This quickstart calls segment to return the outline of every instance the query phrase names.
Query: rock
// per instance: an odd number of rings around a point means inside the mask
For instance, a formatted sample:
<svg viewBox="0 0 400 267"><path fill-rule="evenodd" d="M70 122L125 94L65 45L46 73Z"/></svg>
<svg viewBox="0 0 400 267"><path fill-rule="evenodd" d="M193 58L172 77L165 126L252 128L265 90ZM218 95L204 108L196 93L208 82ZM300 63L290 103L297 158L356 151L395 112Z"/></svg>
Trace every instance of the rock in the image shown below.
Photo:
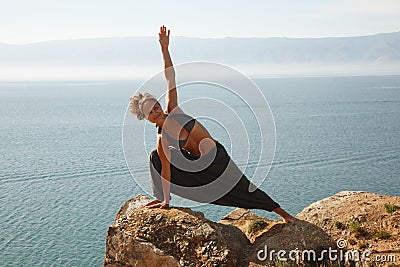
<svg viewBox="0 0 400 267"><path fill-rule="evenodd" d="M335 242L322 229L315 225L305 221L300 220L296 220L295 224L286 224L281 221L275 221L264 218L254 214L247 210L241 209L236 209L224 217L220 222L225 224L237 226L240 229L247 235L251 242L251 244L246 253L246 266L265 266L271 264L270 257L270 253L273 249L276 253L272 253L272 258L276 259L278 250L284 250L287 258L291 250L297 250L301 252L304 250L310 250L310 249L318 251L324 248L335 247ZM264 219L267 223L267 227L253 235L248 233L248 227L255 219ZM259 251L267 251L267 258L263 260L264 252L259 253Z"/></svg>
<svg viewBox="0 0 400 267"><path fill-rule="evenodd" d="M115 227L109 227L106 240L107 252L104 261L104 266L114 267L125 266L154 266L167 267L180 266L176 259L170 255L165 255L163 251L157 248L149 242L147 242L143 239L133 237L128 233Z"/></svg>
<svg viewBox="0 0 400 267"><path fill-rule="evenodd" d="M258 233L249 233L248 229L250 224L256 220L258 219L262 219L263 220L269 224L274 221L271 221L267 219L250 212L249 210L240 208L237 208L222 218L219 222L220 223L234 226L240 229L247 237L251 242L253 238Z"/></svg>
<svg viewBox="0 0 400 267"><path fill-rule="evenodd" d="M385 208L385 203L400 206L400 197L383 196L366 192L344 191L333 196L311 204L296 216L295 224L285 224L281 221L268 220L245 209L236 209L228 214L217 223L206 219L203 214L187 208L149 209L142 206L150 201L145 195L139 195L125 202L117 213L114 223L108 229L106 240L106 253L103 266L137 266L141 267L162 266L228 266L249 267L272 266L315 266L316 263L298 260L294 262L276 262L268 260L271 254L276 260L279 249L285 251L284 259L292 251L302 252L312 250L317 253L330 247L336 249L336 241L340 238L348 241L346 249L358 249L359 244L364 244L374 253L395 253L400 243L399 231L400 217L399 212L388 213ZM257 229L249 233L249 225L254 225L255 220L262 220L261 227L251 229ZM379 232L381 237L385 236L382 231L390 233L390 239L375 238ZM326 266L335 266L328 262ZM396 253L397 259L400 259L400 255ZM353 266L361 266L359 262Z"/></svg>
<svg viewBox="0 0 400 267"><path fill-rule="evenodd" d="M245 235L237 228L232 226L216 223L204 218L203 214L186 208L153 209L141 208L146 203L150 200L143 195L139 195L124 203L118 212L113 225L109 227L106 240L106 255L104 261L104 266L138 266L142 267L177 266L237 266L242 256L243 248L247 248L249 242Z"/></svg>
<svg viewBox="0 0 400 267"><path fill-rule="evenodd" d="M332 196L316 202L305 208L296 217L300 219L305 220L320 227L335 240L342 238L347 240L354 239L354 245L347 244L347 249L358 249L359 243L373 243L373 248L375 252L383 253L389 251L398 251L398 246L394 245L400 240L400 236L396 232L396 227L400 222L400 215L394 213L388 213L385 208L385 204L390 204L400 206L400 197L379 195L372 193L357 191L343 191ZM379 239L373 238L376 234L383 231L390 233L391 237L388 239ZM351 228L352 224L355 220L360 224L356 226L367 234L362 235L357 235L357 231ZM337 227L338 223L346 227L346 231Z"/></svg>

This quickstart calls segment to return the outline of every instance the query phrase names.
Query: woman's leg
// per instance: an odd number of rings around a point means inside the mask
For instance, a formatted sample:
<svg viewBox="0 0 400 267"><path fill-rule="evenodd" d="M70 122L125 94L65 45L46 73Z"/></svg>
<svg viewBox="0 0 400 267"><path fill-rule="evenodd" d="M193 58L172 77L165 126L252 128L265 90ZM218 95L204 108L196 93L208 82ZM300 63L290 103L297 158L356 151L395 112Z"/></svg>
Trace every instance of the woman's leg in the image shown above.
<svg viewBox="0 0 400 267"><path fill-rule="evenodd" d="M261 209L279 214L285 222L294 222L294 217L281 208L279 204L277 203L264 192L257 188L254 192L249 192L251 182L247 178L230 158L225 149L221 144L218 144L218 154L216 159L215 166L221 166L220 162L225 162L229 159L229 164L225 164L225 168L230 168L227 173L232 173L233 176L241 177L237 184L225 195L219 199L213 202L213 204L228 206L232 206L244 208L249 209ZM220 173L220 170L219 170L213 166L207 171L211 172Z"/></svg>
<svg viewBox="0 0 400 267"><path fill-rule="evenodd" d="M249 193L249 188L250 182L247 178L230 158L223 146L218 144L218 152L214 161L206 170L197 173L182 171L171 164L171 192L185 198L200 202L204 199L204 195L200 192L198 196L193 192L187 195L184 190L174 190L174 184L187 187L194 187L209 183L216 179L220 178L221 175L229 165L231 169L223 176L230 178L228 173L232 173L234 176L241 175L239 182L228 192L218 199L212 202L212 204L237 207L249 209L261 209L276 213L283 217L285 222L293 222L293 217L284 210L264 192L259 189ZM163 201L163 194L160 174L162 166L156 150L153 150L150 155L150 171L152 180L153 192L154 196L161 201ZM172 157L176 157L175 154L183 152L172 148L171 153ZM191 158L187 153L183 153L187 159L193 160L196 158Z"/></svg>

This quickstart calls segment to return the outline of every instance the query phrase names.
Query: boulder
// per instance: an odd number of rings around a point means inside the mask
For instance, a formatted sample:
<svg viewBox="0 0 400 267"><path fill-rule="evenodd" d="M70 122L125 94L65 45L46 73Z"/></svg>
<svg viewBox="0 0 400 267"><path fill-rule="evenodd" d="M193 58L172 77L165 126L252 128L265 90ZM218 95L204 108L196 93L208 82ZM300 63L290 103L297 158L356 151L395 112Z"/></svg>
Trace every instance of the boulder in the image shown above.
<svg viewBox="0 0 400 267"><path fill-rule="evenodd" d="M400 197L396 196L388 196L359 191L342 191L330 197L318 201L303 209L296 217L318 226L336 241L340 239L343 240L346 249L371 250L374 254L397 255L397 259L400 260Z"/></svg>
<svg viewBox="0 0 400 267"><path fill-rule="evenodd" d="M236 209L221 219L220 223L236 226L244 232L252 243L246 252L246 259L248 266L269 266L278 259L277 251L283 250L285 254L281 258L288 262L292 261L299 264L304 262L301 253L305 250L312 250L316 252L316 256L323 249L336 248L336 245L332 238L328 235L319 227L309 222L297 219L294 224L287 224L282 221L270 220L254 214L247 210L243 209ZM251 225L258 220L265 221L264 228L254 232L250 232ZM293 260L289 258L289 253L293 250ZM299 257L295 257L296 253L298 253ZM308 261L308 255L304 258Z"/></svg>
<svg viewBox="0 0 400 267"><path fill-rule="evenodd" d="M316 266L311 250L315 252L317 259L325 249L337 249L337 240L341 240L342 250L351 249L372 250L371 260L376 256L395 256L391 260L400 261L399 249L400 245L400 197L387 196L357 191L344 191L312 204L299 213L294 224L288 224L259 216L245 209L236 209L222 218L218 223L206 219L202 213L186 208L148 209L143 206L151 200L143 195L139 195L125 202L117 213L114 223L108 229L106 240L106 253L103 266L171 267L176 266L226 266L249 267L272 266ZM375 262L342 262L341 266L374 266ZM337 262L318 262L329 266L336 266ZM395 266L393 261L378 266Z"/></svg>
<svg viewBox="0 0 400 267"><path fill-rule="evenodd" d="M118 212L113 225L109 227L106 240L106 255L104 261L104 266L138 266L142 267L179 266L237 266L242 258L243 254L243 248L247 248L249 241L243 233L236 227L213 222L205 218L202 213L193 211L187 208L150 209L141 207L150 201L145 195L139 195L124 203Z"/></svg>

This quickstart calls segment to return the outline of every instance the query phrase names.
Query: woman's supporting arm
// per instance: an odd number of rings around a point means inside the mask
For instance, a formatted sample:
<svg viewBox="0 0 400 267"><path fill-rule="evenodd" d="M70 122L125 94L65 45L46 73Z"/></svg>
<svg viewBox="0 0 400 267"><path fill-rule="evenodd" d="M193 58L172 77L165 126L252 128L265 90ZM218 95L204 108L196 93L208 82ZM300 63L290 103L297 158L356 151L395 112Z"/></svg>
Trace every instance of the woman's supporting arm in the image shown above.
<svg viewBox="0 0 400 267"><path fill-rule="evenodd" d="M143 207L152 208L165 208L169 207L170 199L170 184L171 178L170 161L171 153L168 147L170 145L168 141L163 139L161 134L158 134L157 138L157 153L160 159L161 163L161 183L163 195L163 201L156 199L148 203ZM165 153L163 147L165 147Z"/></svg>
<svg viewBox="0 0 400 267"><path fill-rule="evenodd" d="M161 136L159 136L157 144L157 152L160 158L161 163L162 167L161 172L161 179L164 198L163 204L164 203L168 206L169 206L170 200L170 186L171 176L170 163L171 153L168 147L168 144L164 143L164 144Z"/></svg>
<svg viewBox="0 0 400 267"><path fill-rule="evenodd" d="M168 48L169 46L169 42L170 30L167 31L164 25L160 27L159 40L163 57L164 65L164 72L167 84L167 89L166 102L168 114L174 109L178 107L177 94L176 87L175 72L171 58Z"/></svg>

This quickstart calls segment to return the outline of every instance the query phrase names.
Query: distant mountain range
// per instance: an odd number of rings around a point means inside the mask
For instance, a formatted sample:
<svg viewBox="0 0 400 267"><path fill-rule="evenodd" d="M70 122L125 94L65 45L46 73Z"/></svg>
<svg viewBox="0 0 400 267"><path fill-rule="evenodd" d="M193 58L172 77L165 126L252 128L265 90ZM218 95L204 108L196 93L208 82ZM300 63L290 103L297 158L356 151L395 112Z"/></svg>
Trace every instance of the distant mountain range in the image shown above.
<svg viewBox="0 0 400 267"><path fill-rule="evenodd" d="M205 38L172 37L170 49L174 63L180 63L194 61L212 61L225 64L244 65L297 65L342 65L350 64L383 66L400 64L400 32L384 33L368 36L352 37L306 38L224 38L215 39ZM50 41L20 45L0 44L0 68L31 67L86 67L91 66L102 67L157 66L163 66L157 37L122 37L118 38L102 38Z"/></svg>

